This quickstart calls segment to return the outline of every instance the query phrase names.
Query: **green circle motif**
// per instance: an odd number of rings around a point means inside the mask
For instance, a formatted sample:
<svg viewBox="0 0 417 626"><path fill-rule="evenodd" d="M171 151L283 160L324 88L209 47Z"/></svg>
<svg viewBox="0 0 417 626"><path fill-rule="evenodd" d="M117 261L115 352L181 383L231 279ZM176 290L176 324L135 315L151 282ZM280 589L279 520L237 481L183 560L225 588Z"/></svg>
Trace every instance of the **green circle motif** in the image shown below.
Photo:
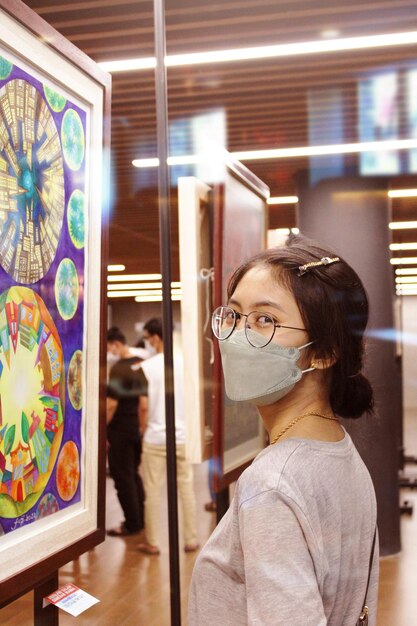
<svg viewBox="0 0 417 626"><path fill-rule="evenodd" d="M65 106L67 101L66 98L49 87L44 84L44 92L47 100L52 110L57 113L62 111Z"/></svg>
<svg viewBox="0 0 417 626"><path fill-rule="evenodd" d="M74 409L79 410L82 408L82 368L83 354L81 350L76 350L73 354L70 361L68 369L68 376L67 383L69 399Z"/></svg>
<svg viewBox="0 0 417 626"><path fill-rule="evenodd" d="M13 68L13 64L5 59L4 57L0 56L0 79L2 80L7 78L10 74Z"/></svg>
<svg viewBox="0 0 417 626"><path fill-rule="evenodd" d="M85 195L81 190L75 189L71 195L68 203L67 216L68 228L72 242L76 248L80 249L84 247L85 225L84 219L85 215Z"/></svg>
<svg viewBox="0 0 417 626"><path fill-rule="evenodd" d="M64 258L59 264L55 280L55 297L59 313L64 320L72 319L77 309L79 293L79 284L77 271L75 265L72 260L68 258Z"/></svg>
<svg viewBox="0 0 417 626"><path fill-rule="evenodd" d="M62 122L61 135L64 157L67 164L71 170L76 171L80 169L84 158L85 146L84 131L80 117L76 111L72 109L68 109L65 113Z"/></svg>

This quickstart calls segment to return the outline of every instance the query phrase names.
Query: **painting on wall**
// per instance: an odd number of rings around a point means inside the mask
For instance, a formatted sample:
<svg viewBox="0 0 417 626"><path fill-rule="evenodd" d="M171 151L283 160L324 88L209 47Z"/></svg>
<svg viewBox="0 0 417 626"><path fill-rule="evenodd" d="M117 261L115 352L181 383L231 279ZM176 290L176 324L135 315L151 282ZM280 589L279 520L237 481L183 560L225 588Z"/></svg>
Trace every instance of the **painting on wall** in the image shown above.
<svg viewBox="0 0 417 626"><path fill-rule="evenodd" d="M74 354L82 356L84 327L83 306L85 259L84 252L86 176L85 159L87 112L3 56L0 56L0 451L0 525L4 534L33 522L48 513L52 514L80 500L80 477L82 385L81 358L70 364ZM46 501L53 502L53 506L44 507ZM70 401L76 394L78 401Z"/></svg>
<svg viewBox="0 0 417 626"><path fill-rule="evenodd" d="M102 186L104 162L104 109L109 80L90 60L83 60L86 68L89 63L101 82L77 63L48 46L47 41L59 42L59 35L26 7L20 9L39 31L39 38L14 17L15 1L1 0L0 5L0 557L2 561L1 581L8 580L90 535L98 542L98 535L99 448L100 338L96 320L100 318L101 277ZM26 549L28 536L32 550Z"/></svg>
<svg viewBox="0 0 417 626"><path fill-rule="evenodd" d="M266 200L269 195L269 188L242 164L231 161L226 170L224 184L215 187L214 202L215 212L214 235L214 289L213 308L227 303L227 285L234 270L242 263L265 248L267 227ZM214 414L213 425L216 472L215 482L217 490L222 489L237 478L240 473L264 447L265 437L262 421L255 405L248 403L236 403L226 396L221 368L221 360L217 342L215 342L213 373L214 381Z"/></svg>
<svg viewBox="0 0 417 626"><path fill-rule="evenodd" d="M212 442L213 342L211 328L213 261L212 229L213 213L210 197L211 188L196 177L179 177L178 182L178 200L180 263L180 279L182 288L181 307L182 345L185 387L184 406L186 425L186 451L187 459L194 463L200 463L211 455Z"/></svg>

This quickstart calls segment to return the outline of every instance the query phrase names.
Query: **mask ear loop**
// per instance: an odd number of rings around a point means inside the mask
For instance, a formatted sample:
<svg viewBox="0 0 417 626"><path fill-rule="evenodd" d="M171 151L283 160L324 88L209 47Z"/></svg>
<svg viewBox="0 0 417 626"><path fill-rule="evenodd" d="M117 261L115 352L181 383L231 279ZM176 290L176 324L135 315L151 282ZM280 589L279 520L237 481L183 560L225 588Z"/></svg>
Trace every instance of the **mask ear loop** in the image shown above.
<svg viewBox="0 0 417 626"><path fill-rule="evenodd" d="M301 350L315 343L315 340L313 340L299 347L298 349ZM316 368L314 366L310 366L312 367L302 370L302 374L312 371L314 371Z"/></svg>

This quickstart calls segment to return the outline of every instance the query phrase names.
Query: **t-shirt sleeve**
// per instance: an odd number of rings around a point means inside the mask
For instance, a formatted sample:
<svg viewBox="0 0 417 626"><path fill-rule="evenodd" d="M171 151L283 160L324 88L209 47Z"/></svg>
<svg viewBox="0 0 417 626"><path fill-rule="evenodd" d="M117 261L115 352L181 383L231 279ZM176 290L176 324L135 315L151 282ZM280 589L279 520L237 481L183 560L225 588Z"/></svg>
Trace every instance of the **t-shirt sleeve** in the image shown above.
<svg viewBox="0 0 417 626"><path fill-rule="evenodd" d="M139 395L142 395L147 396L148 394L148 379L147 379L142 367L140 367L136 375L136 384L139 391Z"/></svg>
<svg viewBox="0 0 417 626"><path fill-rule="evenodd" d="M281 496L278 491L266 491L242 503L239 510L239 528L244 560L244 566L247 600L248 625L276 626L290 624L294 626L325 626L327 622L312 560L304 534L294 510Z"/></svg>
<svg viewBox="0 0 417 626"><path fill-rule="evenodd" d="M107 387L107 396L117 400L129 399L141 395L147 395L148 382L144 374L139 359L137 364L127 363L120 361L114 365L110 371L109 380Z"/></svg>

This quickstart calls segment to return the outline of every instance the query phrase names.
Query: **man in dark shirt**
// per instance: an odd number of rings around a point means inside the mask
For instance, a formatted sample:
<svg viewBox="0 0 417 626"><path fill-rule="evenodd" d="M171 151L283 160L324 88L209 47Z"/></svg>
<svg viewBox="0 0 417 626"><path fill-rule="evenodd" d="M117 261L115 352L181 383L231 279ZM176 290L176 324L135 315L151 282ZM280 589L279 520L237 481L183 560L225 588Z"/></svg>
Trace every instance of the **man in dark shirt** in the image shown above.
<svg viewBox="0 0 417 626"><path fill-rule="evenodd" d="M145 496L142 480L139 474L139 468L141 457L141 442L139 430L138 403L141 390L141 380L137 370L142 359L131 355L129 347L123 334L119 329L113 328L108 331L107 340L107 350L119 359L110 370L107 395L107 422L108 458L109 470L114 482L118 497L125 519L119 527L107 531L108 535L122 537L138 533L144 528L144 504Z"/></svg>

